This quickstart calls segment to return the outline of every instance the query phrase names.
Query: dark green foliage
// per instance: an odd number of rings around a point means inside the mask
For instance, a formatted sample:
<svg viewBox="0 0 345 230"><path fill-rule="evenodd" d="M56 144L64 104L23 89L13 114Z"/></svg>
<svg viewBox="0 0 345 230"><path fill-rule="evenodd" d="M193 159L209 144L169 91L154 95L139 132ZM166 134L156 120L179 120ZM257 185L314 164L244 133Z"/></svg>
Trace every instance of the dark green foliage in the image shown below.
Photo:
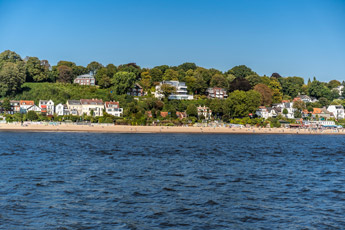
<svg viewBox="0 0 345 230"><path fill-rule="evenodd" d="M230 83L230 86L229 91L232 92L238 90L247 91L251 89L252 87L250 83L247 79L243 78L236 78L235 80Z"/></svg>
<svg viewBox="0 0 345 230"><path fill-rule="evenodd" d="M248 67L244 65L238 65L240 66L236 66L231 69L227 72L227 74L231 74L235 76L237 78L244 78L250 75L256 75L258 74L253 71Z"/></svg>
<svg viewBox="0 0 345 230"><path fill-rule="evenodd" d="M56 104L61 103L66 103L67 100L74 99L78 100L79 99L86 99L97 98L105 100L110 100L111 98L110 90L100 89L96 87L92 86L82 86L74 84L50 83L25 83L22 87L22 92L16 95L13 99L21 100L19 99L26 100L33 100L37 102L41 99L52 99Z"/></svg>
<svg viewBox="0 0 345 230"><path fill-rule="evenodd" d="M28 111L27 115L27 119L31 121L34 121L38 119L38 114L37 116L36 112L32 111Z"/></svg>
<svg viewBox="0 0 345 230"><path fill-rule="evenodd" d="M25 82L25 70L24 63L22 62L15 63L11 62L4 62L0 71L0 96L7 96L11 95L12 96L16 94L20 89L21 85Z"/></svg>
<svg viewBox="0 0 345 230"><path fill-rule="evenodd" d="M198 113L197 108L195 105L191 104L189 105L188 106L186 112L188 116L192 116L197 117Z"/></svg>
<svg viewBox="0 0 345 230"><path fill-rule="evenodd" d="M136 80L136 75L132 72L124 72L120 71L115 74L112 80L113 88L114 93L118 95L126 94L129 90L129 89L133 87Z"/></svg>

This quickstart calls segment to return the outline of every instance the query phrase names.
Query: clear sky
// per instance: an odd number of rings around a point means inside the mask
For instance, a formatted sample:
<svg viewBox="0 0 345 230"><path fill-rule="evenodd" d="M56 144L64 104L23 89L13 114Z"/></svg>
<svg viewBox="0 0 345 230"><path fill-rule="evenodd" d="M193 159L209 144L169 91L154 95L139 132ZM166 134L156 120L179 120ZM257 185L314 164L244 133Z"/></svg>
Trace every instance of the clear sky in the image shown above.
<svg viewBox="0 0 345 230"><path fill-rule="evenodd" d="M277 72L284 76L300 76L306 79L315 76L318 80L327 81L332 79L345 80L345 0L142 0L128 0L124 1L110 0L58 0L54 1L0 0L0 52L9 49L23 56L36 56L42 59L47 59L53 66L60 60L67 60L85 66L92 61L97 61L105 65L111 63L116 65L133 62L143 67L152 67L164 64L172 66L187 62L193 62L202 67L219 69L225 71L236 65L245 64L261 75Z"/></svg>

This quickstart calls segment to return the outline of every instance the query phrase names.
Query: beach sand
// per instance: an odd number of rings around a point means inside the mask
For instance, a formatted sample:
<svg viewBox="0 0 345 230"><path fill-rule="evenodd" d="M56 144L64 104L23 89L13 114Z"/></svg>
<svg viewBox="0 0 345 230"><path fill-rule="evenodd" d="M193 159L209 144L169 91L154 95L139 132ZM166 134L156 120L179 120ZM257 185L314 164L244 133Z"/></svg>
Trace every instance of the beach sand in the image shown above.
<svg viewBox="0 0 345 230"><path fill-rule="evenodd" d="M11 123L7 124L3 123L0 126L0 131L12 131L35 132L88 132L111 133L212 133L245 134L345 134L345 129L335 130L328 129L322 130L295 129L283 128L240 128L218 127L178 127L170 126L172 127L162 126L134 126L99 124L88 125L66 124L53 125L51 124L28 124L22 125L19 123Z"/></svg>

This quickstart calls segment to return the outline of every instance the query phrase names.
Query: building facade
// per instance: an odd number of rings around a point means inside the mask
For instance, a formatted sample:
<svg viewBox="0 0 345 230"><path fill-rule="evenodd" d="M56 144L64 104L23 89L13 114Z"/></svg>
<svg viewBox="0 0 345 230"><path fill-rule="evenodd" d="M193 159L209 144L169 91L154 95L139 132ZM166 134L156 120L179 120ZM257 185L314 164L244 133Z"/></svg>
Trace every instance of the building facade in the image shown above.
<svg viewBox="0 0 345 230"><path fill-rule="evenodd" d="M163 98L164 96L162 92L161 87L163 84L167 84L172 86L176 89L175 93L171 94L169 97L169 99L182 100L193 100L193 95L189 95L187 89L185 82L173 81L164 81L160 83L160 84L156 86L155 91L155 97L158 98Z"/></svg>
<svg viewBox="0 0 345 230"><path fill-rule="evenodd" d="M105 102L105 112L109 114L117 117L121 117L123 113L123 108L120 108L119 103L120 102L108 101L110 102Z"/></svg>
<svg viewBox="0 0 345 230"><path fill-rule="evenodd" d="M94 86L95 84L95 78L90 74L79 75L75 80L74 78L74 83L76 84L83 85L87 85Z"/></svg>
<svg viewBox="0 0 345 230"><path fill-rule="evenodd" d="M215 98L224 99L228 97L227 91L223 88L213 87L214 88L209 88L206 90L206 94L208 98Z"/></svg>

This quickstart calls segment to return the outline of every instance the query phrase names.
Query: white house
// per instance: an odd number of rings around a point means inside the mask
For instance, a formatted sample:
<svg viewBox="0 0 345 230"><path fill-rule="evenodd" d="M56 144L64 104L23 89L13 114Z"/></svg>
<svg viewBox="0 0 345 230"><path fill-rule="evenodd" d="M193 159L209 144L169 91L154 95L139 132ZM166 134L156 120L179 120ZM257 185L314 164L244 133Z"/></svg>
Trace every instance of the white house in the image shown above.
<svg viewBox="0 0 345 230"><path fill-rule="evenodd" d="M72 115L79 116L77 115L82 115L82 106L80 100L68 100L66 104L70 114Z"/></svg>
<svg viewBox="0 0 345 230"><path fill-rule="evenodd" d="M306 103L310 102L308 103L313 103L318 101L316 98L307 96L308 95L298 95L295 99L294 97L294 101L299 100L303 101L304 102Z"/></svg>
<svg viewBox="0 0 345 230"><path fill-rule="evenodd" d="M55 111L54 102L51 100L47 101L49 100L39 100L39 106L41 109L45 109L46 110L46 114L49 115L53 115Z"/></svg>
<svg viewBox="0 0 345 230"><path fill-rule="evenodd" d="M102 99L81 99L80 101L82 108L82 114L85 114L89 116L92 115L92 112L90 111L94 111L93 112L93 116L103 116L103 114L104 104Z"/></svg>
<svg viewBox="0 0 345 230"><path fill-rule="evenodd" d="M282 101L284 102L277 104L276 103L273 107L275 110L275 108L279 108L281 111L281 113L279 113L287 118L292 119L294 118L294 114L295 110L293 107L293 102ZM287 114L284 114L284 109L288 110L287 111Z"/></svg>
<svg viewBox="0 0 345 230"><path fill-rule="evenodd" d="M69 115L69 111L67 105L65 104L60 103L55 107L55 111L57 115L61 116L65 115Z"/></svg>
<svg viewBox="0 0 345 230"><path fill-rule="evenodd" d="M334 117L337 119L344 119L345 115L344 114L344 107L341 105L332 105L328 106L327 110L332 113L333 113Z"/></svg>
<svg viewBox="0 0 345 230"><path fill-rule="evenodd" d="M163 84L167 84L175 87L176 88L176 92L170 95L169 98L169 99L186 100L193 100L193 95L188 95L187 87L185 84L185 82L173 81L162 81L164 82L160 82L160 84L155 87L155 97L158 98L162 98L165 96L162 94L161 87Z"/></svg>
<svg viewBox="0 0 345 230"><path fill-rule="evenodd" d="M25 110L28 111L26 112L33 111L37 113L41 113L42 109L39 107L35 105L33 105L29 107Z"/></svg>
<svg viewBox="0 0 345 230"><path fill-rule="evenodd" d="M197 106L198 116L198 117L202 116L207 120L209 120L211 118L212 114L212 110L209 109L209 107L203 106L199 106L198 108Z"/></svg>
<svg viewBox="0 0 345 230"><path fill-rule="evenodd" d="M341 85L337 87L332 90L336 90L339 94L339 96L343 96L342 95L344 88L344 87L345 86Z"/></svg>
<svg viewBox="0 0 345 230"><path fill-rule="evenodd" d="M277 112L276 109L275 109L271 107L260 106L258 110L256 110L256 115L259 117L267 119L271 117L275 117L277 116Z"/></svg>
<svg viewBox="0 0 345 230"><path fill-rule="evenodd" d="M120 108L119 106L119 102L109 101L110 102L105 102L105 112L109 114L114 116L119 117L121 116L123 112L123 108Z"/></svg>

